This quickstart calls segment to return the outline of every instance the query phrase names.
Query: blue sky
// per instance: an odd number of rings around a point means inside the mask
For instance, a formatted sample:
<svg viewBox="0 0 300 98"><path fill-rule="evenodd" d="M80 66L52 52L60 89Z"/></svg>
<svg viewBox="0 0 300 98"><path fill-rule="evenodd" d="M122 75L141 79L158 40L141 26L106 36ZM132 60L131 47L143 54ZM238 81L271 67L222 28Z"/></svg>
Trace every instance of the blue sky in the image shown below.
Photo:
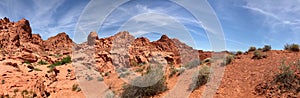
<svg viewBox="0 0 300 98"><path fill-rule="evenodd" d="M240 50L244 51L248 49L250 46L263 47L263 45L271 45L273 49L283 49L284 44L289 43L296 43L300 44L300 5L300 0L214 0L208 0L208 2L214 10L222 26L225 37L226 45L226 49L232 51ZM161 34L167 34L168 36L177 38L192 46L197 49L211 50L208 38L205 31L209 29L204 27L190 12L183 7L166 0L133 0L131 1L119 6L115 6L115 10L105 17L107 18L97 31L100 38L113 35L119 31L126 30L137 37L143 36L148 37L152 40L158 39ZM17 21L22 18L26 18L30 21L33 32L41 35L43 39L56 35L57 33L64 32L68 33L73 40L77 41L74 35L78 21L89 4L90 0L1 0L0 5L0 17L8 17L13 21ZM90 22L99 22L92 19L97 19L94 14L101 10L101 6L98 6L94 12L87 14L91 20ZM93 23L85 23L90 25L85 26L83 32L88 34L91 30ZM81 38L85 39L86 35Z"/></svg>

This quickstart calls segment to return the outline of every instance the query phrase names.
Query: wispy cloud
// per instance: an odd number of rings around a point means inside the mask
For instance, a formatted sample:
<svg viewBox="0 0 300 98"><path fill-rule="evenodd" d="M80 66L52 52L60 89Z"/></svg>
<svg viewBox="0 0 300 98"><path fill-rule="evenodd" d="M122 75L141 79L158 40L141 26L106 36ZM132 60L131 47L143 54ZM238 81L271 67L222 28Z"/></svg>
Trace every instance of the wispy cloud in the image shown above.
<svg viewBox="0 0 300 98"><path fill-rule="evenodd" d="M0 7L4 9L0 9L0 16L5 17L9 17L12 21L17 21L22 18L26 18L30 21L33 32L33 33L37 33L41 35L43 39L47 39L49 37L56 35L57 33L64 32L68 33L71 37L74 30L77 20L86 4L88 3L88 0L84 1L85 0L73 0L75 1L67 0L51 0L49 1L39 0L3 0L7 2L2 2L1 0Z"/></svg>

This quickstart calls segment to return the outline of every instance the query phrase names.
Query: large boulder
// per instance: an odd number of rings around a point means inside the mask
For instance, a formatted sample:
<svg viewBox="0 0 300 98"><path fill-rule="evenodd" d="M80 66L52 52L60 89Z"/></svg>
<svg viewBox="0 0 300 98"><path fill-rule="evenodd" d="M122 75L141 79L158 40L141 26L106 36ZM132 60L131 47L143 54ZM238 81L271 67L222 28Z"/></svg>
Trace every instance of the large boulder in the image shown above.
<svg viewBox="0 0 300 98"><path fill-rule="evenodd" d="M97 33L95 32L90 32L90 33L87 40L88 40L87 44L90 45L95 45L95 41L99 39Z"/></svg>

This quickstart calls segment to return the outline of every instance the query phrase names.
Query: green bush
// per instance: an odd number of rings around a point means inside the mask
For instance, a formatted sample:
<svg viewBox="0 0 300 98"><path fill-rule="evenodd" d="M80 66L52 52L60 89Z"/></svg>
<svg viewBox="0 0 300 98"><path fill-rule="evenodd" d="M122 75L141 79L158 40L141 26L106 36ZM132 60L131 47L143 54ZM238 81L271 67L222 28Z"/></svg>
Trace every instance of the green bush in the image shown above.
<svg viewBox="0 0 300 98"><path fill-rule="evenodd" d="M205 65L206 66L204 66L199 70L198 74L194 75L196 76L193 76L192 80L192 84L190 84L189 89L189 90L193 90L192 91L207 83L209 79L210 69L210 67Z"/></svg>
<svg viewBox="0 0 300 98"><path fill-rule="evenodd" d="M32 63L27 60L25 60L24 63L26 64L30 64Z"/></svg>
<svg viewBox="0 0 300 98"><path fill-rule="evenodd" d="M68 56L66 57L61 60L61 64L63 65L64 64L71 63L72 61L70 56Z"/></svg>
<svg viewBox="0 0 300 98"><path fill-rule="evenodd" d="M269 45L265 45L262 50L263 52L270 51L271 50L271 46Z"/></svg>
<svg viewBox="0 0 300 98"><path fill-rule="evenodd" d="M248 49L248 52L255 51L256 49L256 47L252 46Z"/></svg>
<svg viewBox="0 0 300 98"><path fill-rule="evenodd" d="M38 68L35 68L31 70L38 71L42 71L42 70Z"/></svg>
<svg viewBox="0 0 300 98"><path fill-rule="evenodd" d="M42 60L37 63L40 65L44 65L48 64L48 63Z"/></svg>
<svg viewBox="0 0 300 98"><path fill-rule="evenodd" d="M68 56L64 58L60 61L55 63L48 66L46 67L51 68L53 68L57 66L63 65L69 63L73 62L71 61L71 57L69 56Z"/></svg>
<svg viewBox="0 0 300 98"><path fill-rule="evenodd" d="M286 44L284 47L285 50L294 51L294 52L298 52L300 49L298 44L293 44L289 45L291 44Z"/></svg>

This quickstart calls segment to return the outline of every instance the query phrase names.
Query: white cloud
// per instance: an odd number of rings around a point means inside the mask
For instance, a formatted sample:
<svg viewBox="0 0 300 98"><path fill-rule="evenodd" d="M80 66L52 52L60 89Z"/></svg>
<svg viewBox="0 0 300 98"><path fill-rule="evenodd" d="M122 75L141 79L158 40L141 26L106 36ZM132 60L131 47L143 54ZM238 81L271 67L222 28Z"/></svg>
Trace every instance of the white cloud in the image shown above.
<svg viewBox="0 0 300 98"><path fill-rule="evenodd" d="M268 33L265 35L266 37L264 42L277 44L294 43L300 43L299 39L300 33L299 35L300 27L300 18L299 20L300 14L300 1L298 0L275 0L277 1L271 0L246 0L246 5L241 7L253 11L254 14L258 15L262 15L266 18L265 19L262 23L263 23L263 25L269 29L269 33L265 32ZM279 39L280 39L280 41L276 41ZM273 39L277 39L277 40L273 40Z"/></svg>
<svg viewBox="0 0 300 98"><path fill-rule="evenodd" d="M268 18L268 25L289 25L291 29L292 28L300 26L300 18L299 20L300 14L300 5L299 7L300 2L296 0L279 0L281 1L267 0L262 1L260 0L247 0L247 5L241 7L257 12L258 12L262 14Z"/></svg>
<svg viewBox="0 0 300 98"><path fill-rule="evenodd" d="M65 0L51 0L47 1L43 0L26 0L28 1L20 0L4 0L4 2L0 1L0 8L6 8L4 9L0 9L0 16L3 17L7 17L14 21L17 21L21 19L21 18L25 18L29 20L33 31L33 33L37 33L41 35L43 39L46 39L57 34L57 33L64 32L68 33L71 37L74 30L77 20L77 19L81 13L85 5L81 3L87 3L87 1L85 2L79 2L78 4L74 5L66 5L67 1ZM72 6L77 6L75 7Z"/></svg>

